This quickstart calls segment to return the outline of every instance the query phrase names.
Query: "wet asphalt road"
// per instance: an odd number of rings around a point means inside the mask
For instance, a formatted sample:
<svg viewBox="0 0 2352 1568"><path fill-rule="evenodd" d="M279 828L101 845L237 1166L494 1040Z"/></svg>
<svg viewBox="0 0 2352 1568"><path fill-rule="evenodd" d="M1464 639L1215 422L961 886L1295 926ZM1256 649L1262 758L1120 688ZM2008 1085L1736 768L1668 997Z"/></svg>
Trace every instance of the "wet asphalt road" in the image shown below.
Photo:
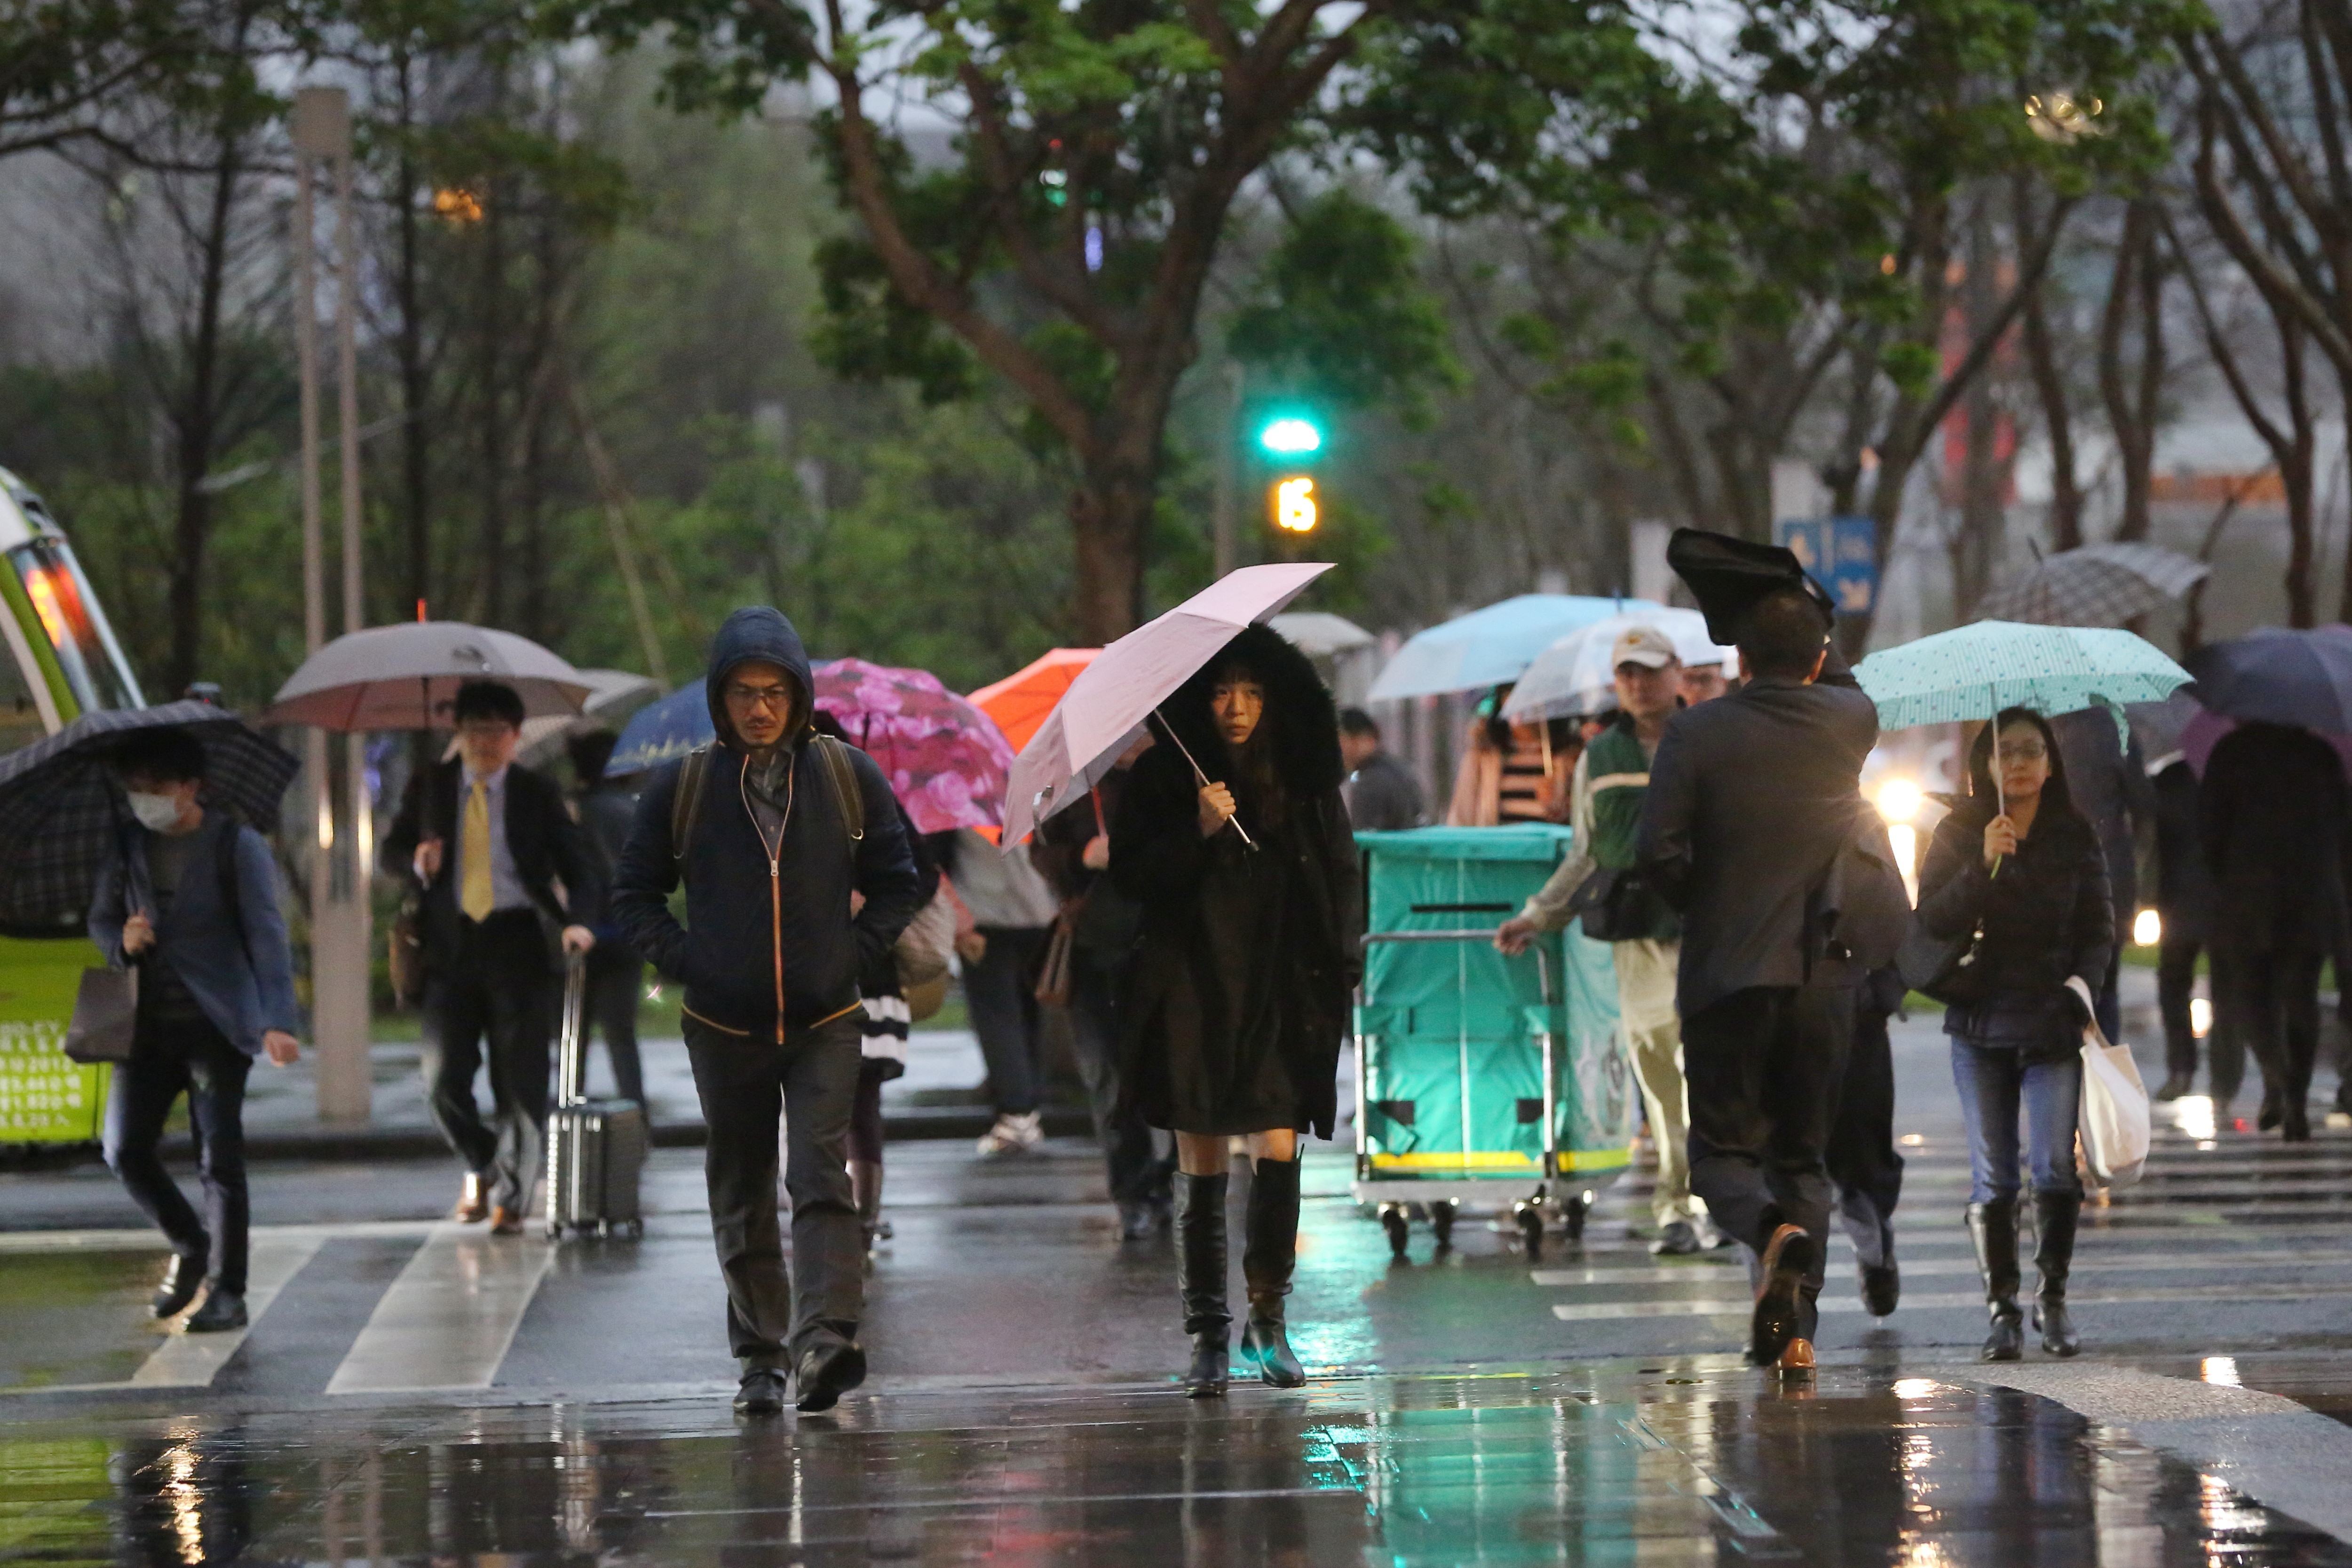
<svg viewBox="0 0 2352 1568"><path fill-rule="evenodd" d="M2163 1133L2146 1184L2086 1214L2074 1292L2089 1353L2080 1363L1978 1368L1982 1318L1958 1218L1966 1178L1940 1039L1923 1023L1899 1034L1900 1131L1916 1137L1901 1226L1906 1304L1883 1325L1860 1313L1837 1248L1814 1382L1790 1386L1738 1365L1745 1276L1728 1254L1662 1264L1629 1231L1641 1184L1602 1190L1584 1243L1526 1258L1515 1235L1465 1215L1443 1256L1422 1229L1402 1264L1348 1195L1349 1164L1336 1151L1311 1157L1293 1325L1311 1385L1195 1406L1171 1386L1182 1352L1167 1241L1121 1243L1084 1145L983 1164L961 1143L895 1147L887 1197L897 1235L876 1256L866 1333L875 1377L832 1416L738 1424L696 1152L656 1152L646 1238L551 1246L436 1224L455 1184L439 1162L268 1166L257 1172L256 1326L231 1345L158 1333L140 1311L161 1256L101 1169L0 1175L0 1561L513 1561L1241 1563L1669 1562L2352 1562L2352 1131L2326 1130L2304 1147L2203 1124L2196 1101Z"/></svg>

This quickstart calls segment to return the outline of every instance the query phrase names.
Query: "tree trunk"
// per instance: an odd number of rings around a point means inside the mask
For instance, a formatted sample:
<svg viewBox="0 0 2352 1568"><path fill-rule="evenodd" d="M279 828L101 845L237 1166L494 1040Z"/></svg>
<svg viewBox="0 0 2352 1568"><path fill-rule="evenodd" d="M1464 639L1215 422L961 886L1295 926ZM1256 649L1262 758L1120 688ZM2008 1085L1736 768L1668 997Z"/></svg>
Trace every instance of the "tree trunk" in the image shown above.
<svg viewBox="0 0 2352 1568"><path fill-rule="evenodd" d="M198 678L205 605L205 563L213 521L213 497L205 487L212 463L220 412L220 331L236 189L241 172L241 140L235 127L221 123L201 250L196 316L188 347L188 366L177 418L177 502L169 590L170 650L165 674L166 688L176 696Z"/></svg>
<svg viewBox="0 0 2352 1568"><path fill-rule="evenodd" d="M2165 359L2160 315L2162 283L2156 244L2158 229L2152 199L2142 197L2127 204L2101 327L2098 357L2100 388L2116 447L2124 497L2115 536L2120 540L2144 540L2149 531L2149 505L2158 405ZM2131 376L2126 375L2124 342L2131 331L2135 307L2139 310L2139 355Z"/></svg>
<svg viewBox="0 0 2352 1568"><path fill-rule="evenodd" d="M405 613L414 615L416 605L428 604L431 592L430 477L425 406L429 396L429 373L425 361L420 294L419 224L415 197L417 176L411 143L415 124L413 63L404 51L396 65L401 140L396 200L399 261L396 285L400 322L395 341L404 420L402 436Z"/></svg>
<svg viewBox="0 0 2352 1568"><path fill-rule="evenodd" d="M2035 290L2025 310L2023 336L2030 365L2042 411L2051 453L2053 491L2048 520L2053 552L2069 551L2083 544L2082 520L2083 505L2065 385L2050 331L2045 306L2046 285Z"/></svg>
<svg viewBox="0 0 2352 1568"><path fill-rule="evenodd" d="M1156 493L1155 477L1142 465L1108 459L1087 465L1084 479L1068 503L1074 535L1075 578L1072 611L1076 635L1086 646L1105 646L1143 621L1142 580Z"/></svg>

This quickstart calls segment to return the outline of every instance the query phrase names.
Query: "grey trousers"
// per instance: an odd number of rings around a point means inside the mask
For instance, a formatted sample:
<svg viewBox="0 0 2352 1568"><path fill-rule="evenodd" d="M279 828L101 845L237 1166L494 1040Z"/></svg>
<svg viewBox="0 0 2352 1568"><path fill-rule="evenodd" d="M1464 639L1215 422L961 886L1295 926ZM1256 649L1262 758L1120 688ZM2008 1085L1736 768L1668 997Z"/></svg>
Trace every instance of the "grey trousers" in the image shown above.
<svg viewBox="0 0 2352 1568"><path fill-rule="evenodd" d="M730 1348L744 1369L785 1368L811 1347L855 1342L863 1310L864 1243L847 1167L849 1131L860 1066L860 1013L856 1011L809 1029L789 1028L782 1044L730 1035L688 1016L683 1027L709 1135L705 1167L716 1248L727 1289ZM782 1163L793 1212L793 1268L787 1276L777 1203L780 1112L786 1122Z"/></svg>

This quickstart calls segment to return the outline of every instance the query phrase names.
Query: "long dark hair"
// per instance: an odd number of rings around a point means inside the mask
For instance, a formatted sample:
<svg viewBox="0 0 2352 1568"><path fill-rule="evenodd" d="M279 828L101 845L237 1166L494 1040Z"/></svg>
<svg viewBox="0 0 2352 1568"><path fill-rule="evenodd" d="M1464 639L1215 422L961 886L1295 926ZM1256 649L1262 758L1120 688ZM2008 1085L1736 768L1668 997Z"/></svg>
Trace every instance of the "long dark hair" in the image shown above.
<svg viewBox="0 0 2352 1568"><path fill-rule="evenodd" d="M1992 753L1999 733L2014 723L2028 723L2039 732L2044 744L2052 771L2040 796L2037 823L2047 814L2080 821L2067 784L2063 757L2053 728L2042 714L2028 709L2013 707L2002 710L1979 734L1969 753L1969 773L1971 801L1986 821L2000 812L2000 796L1991 773Z"/></svg>
<svg viewBox="0 0 2352 1568"><path fill-rule="evenodd" d="M1213 778L1218 775L1220 760L1230 760L1227 780L1258 814L1279 814L1288 803L1309 799L1337 786L1343 773L1338 745L1336 708L1308 658L1268 626L1253 626L1239 634L1160 706L1161 718ZM1265 705L1258 726L1244 747L1228 751L1211 714L1211 699L1215 684L1238 675L1255 680L1265 692Z"/></svg>

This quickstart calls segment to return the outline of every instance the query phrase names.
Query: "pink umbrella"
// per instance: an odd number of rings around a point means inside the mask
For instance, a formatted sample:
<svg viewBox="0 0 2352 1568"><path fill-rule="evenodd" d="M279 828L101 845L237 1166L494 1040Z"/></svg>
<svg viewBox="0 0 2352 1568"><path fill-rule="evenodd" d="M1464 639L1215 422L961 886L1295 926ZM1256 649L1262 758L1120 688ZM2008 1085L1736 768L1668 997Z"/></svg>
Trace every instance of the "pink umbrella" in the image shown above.
<svg viewBox="0 0 2352 1568"><path fill-rule="evenodd" d="M836 719L850 742L868 752L880 766L919 830L927 834L965 827L993 829L1001 824L1000 806L1013 750L988 715L924 670L877 666L856 658L814 664L815 706Z"/></svg>
<svg viewBox="0 0 2352 1568"><path fill-rule="evenodd" d="M1245 626L1278 613L1333 563L1269 563L1240 569L1106 647L1076 679L1013 762L1007 787L1004 845L1016 845L1052 813L1082 797L1110 768L1156 708Z"/></svg>

